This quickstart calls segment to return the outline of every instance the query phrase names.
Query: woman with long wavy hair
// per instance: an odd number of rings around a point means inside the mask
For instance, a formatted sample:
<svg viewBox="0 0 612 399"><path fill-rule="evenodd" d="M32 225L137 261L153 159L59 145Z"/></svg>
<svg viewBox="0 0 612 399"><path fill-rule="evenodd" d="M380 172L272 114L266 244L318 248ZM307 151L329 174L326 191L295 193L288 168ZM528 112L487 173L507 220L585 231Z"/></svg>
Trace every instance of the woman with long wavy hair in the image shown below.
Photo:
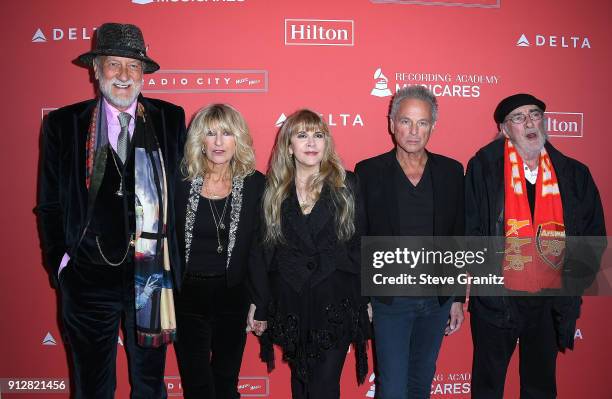
<svg viewBox="0 0 612 399"><path fill-rule="evenodd" d="M366 344L369 327L366 300L360 296L360 231L362 214L357 181L353 173L345 171L335 150L328 127L318 114L309 110L299 110L287 118L279 132L272 154L262 201L263 213L262 244L252 260L251 274L255 312L249 319L250 326L262 339L262 357L272 368L273 356L272 344L279 345L291 369L291 383L293 398L338 398L340 394L339 381L349 344L354 343L356 351L358 381L362 382L367 371Z"/></svg>
<svg viewBox="0 0 612 399"><path fill-rule="evenodd" d="M244 326L250 303L246 281L249 255L258 229L261 196L264 188L264 176L256 171L252 140L245 121L238 111L226 104L212 104L200 110L193 119L188 134L182 168L185 179L177 184L176 207L177 232L184 272L182 288L176 296L177 341L175 345L184 398L209 398L223 399L238 398L237 383L246 337Z"/></svg>

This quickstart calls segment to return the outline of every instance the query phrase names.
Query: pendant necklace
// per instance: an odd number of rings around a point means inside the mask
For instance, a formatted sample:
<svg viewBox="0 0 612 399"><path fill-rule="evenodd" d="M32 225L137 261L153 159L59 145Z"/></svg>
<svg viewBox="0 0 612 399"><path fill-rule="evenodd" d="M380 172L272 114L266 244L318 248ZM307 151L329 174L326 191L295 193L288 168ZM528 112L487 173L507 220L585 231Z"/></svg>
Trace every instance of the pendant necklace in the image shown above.
<svg viewBox="0 0 612 399"><path fill-rule="evenodd" d="M213 206L211 199L207 197L216 231L218 245L217 249L217 253L221 254L223 250L223 247L221 243L219 230L224 231L226 227L224 223L225 216L228 202L230 196L229 193L224 202L224 206L221 214L218 213L216 206Z"/></svg>
<svg viewBox="0 0 612 399"><path fill-rule="evenodd" d="M123 176L120 170L116 161L115 155L114 151L111 151L112 158L117 171L120 178L120 182L119 187L115 193L114 194L119 197L123 197L124 196L123 185Z"/></svg>

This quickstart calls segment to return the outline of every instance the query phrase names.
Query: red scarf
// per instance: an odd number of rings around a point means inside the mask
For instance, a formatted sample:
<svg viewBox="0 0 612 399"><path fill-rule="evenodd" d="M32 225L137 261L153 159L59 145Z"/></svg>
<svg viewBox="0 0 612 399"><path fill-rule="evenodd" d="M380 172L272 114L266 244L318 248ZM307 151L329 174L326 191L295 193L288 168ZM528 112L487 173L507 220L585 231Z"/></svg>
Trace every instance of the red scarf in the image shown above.
<svg viewBox="0 0 612 399"><path fill-rule="evenodd" d="M534 216L532 220L527 194L522 158L510 141L506 139L504 155L505 203L505 225L506 247L503 272L506 289L536 293L543 289L561 289L561 269L563 261L565 245L565 230L562 204L556 175L551 160L545 149L542 148L539 159L539 166L536 184Z"/></svg>

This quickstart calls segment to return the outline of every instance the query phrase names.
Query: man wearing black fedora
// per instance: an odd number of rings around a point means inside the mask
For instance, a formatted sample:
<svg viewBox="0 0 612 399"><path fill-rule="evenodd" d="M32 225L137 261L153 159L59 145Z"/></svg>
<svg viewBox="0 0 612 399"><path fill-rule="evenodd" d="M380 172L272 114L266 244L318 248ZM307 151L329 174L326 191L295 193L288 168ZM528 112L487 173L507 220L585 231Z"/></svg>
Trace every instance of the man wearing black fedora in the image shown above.
<svg viewBox="0 0 612 399"><path fill-rule="evenodd" d="M504 289L499 296L479 295L478 287L473 286L469 304L472 339L474 349L472 371L471 392L474 399L502 399L508 365L519 340L520 399L544 399L557 397L556 384L556 360L558 352L573 349L575 328L581 305L581 280L592 270L598 269L605 242L606 229L602 206L598 190L588 168L583 164L563 154L548 141L545 119L546 104L532 95L521 93L502 99L494 113L494 119L500 129L498 138L479 150L468 163L465 186L466 236L503 236L505 249L499 252L499 262L492 262L490 271L504 275ZM576 237L589 237L576 252Z"/></svg>
<svg viewBox="0 0 612 399"><path fill-rule="evenodd" d="M43 124L37 212L45 263L60 294L62 323L67 345L72 356L71 387L74 398L112 398L116 387L115 364L119 329L121 324L127 353L132 398L166 398L164 374L166 344L174 339L176 326L172 291L180 281L180 264L174 232L173 207L174 183L182 155L185 136L185 116L182 108L160 100L144 98L140 93L144 74L155 72L160 66L147 56L143 36L138 26L106 22L97 29L94 49L78 58L79 63L93 69L99 90L98 98L63 107L50 113Z"/></svg>

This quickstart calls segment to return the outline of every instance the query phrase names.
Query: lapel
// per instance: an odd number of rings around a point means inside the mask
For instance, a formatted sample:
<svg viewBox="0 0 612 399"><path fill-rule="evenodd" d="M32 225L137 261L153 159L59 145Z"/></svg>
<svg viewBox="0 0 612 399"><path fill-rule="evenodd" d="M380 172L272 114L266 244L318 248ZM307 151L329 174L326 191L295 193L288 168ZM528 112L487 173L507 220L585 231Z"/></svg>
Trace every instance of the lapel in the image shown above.
<svg viewBox="0 0 612 399"><path fill-rule="evenodd" d="M324 185L320 195L319 199L313 208L309 217L310 234L315 240L319 233L327 223L333 216L332 207L334 206L332 201L329 186Z"/></svg>
<svg viewBox="0 0 612 399"><path fill-rule="evenodd" d="M505 207L505 190L504 161L504 150L505 140L501 139L499 144L500 150L494 152L494 153L500 155L492 161L492 170L487 174L491 179L489 183L494 188L493 193L494 197L492 201L494 212L492 216L495 226L493 234L496 235L505 235L504 231L505 227L504 217L505 217L504 211Z"/></svg>
<svg viewBox="0 0 612 399"><path fill-rule="evenodd" d="M436 154L434 154L426 150L430 171L430 175L432 180L433 196L434 209L433 216L433 235L436 235L440 231L444 231L444 229L441 225L443 218L438 214L449 208L447 203L446 205L446 199L448 198L445 193L447 186L444 176L444 171L439 169L442 166L438 163Z"/></svg>
<svg viewBox="0 0 612 399"><path fill-rule="evenodd" d="M329 220L332 215L330 208L332 205L328 187L324 185L319 198L307 219L302 213L297 197L295 184L292 184L290 195L283 203L281 207L282 216L287 222L286 224L287 228L293 230L294 235L300 238L301 244L311 251L316 251L317 247L315 238Z"/></svg>
<svg viewBox="0 0 612 399"><path fill-rule="evenodd" d="M92 116L95 107L100 106L100 100L96 99L79 115L76 122L75 130L76 147L75 149L77 166L73 169L82 175L77 176L78 181L82 182L82 186L84 191L84 196L87 200L85 226L88 225L93 213L93 207L104 175L108 151L98 151L94 163L94 169L91 177L89 190L86 186L87 152L87 143ZM99 109L97 123L104 125L101 127L105 129L106 123L103 109ZM85 227L83 234L87 231Z"/></svg>
<svg viewBox="0 0 612 399"><path fill-rule="evenodd" d="M164 166L167 171L169 166L167 163L166 156L167 152L166 143L165 126L163 123L164 117L161 110L141 95L140 94L138 100L143 106L145 111L143 116L146 132L149 136L147 137L155 137L156 140L161 152L164 156Z"/></svg>
<svg viewBox="0 0 612 399"><path fill-rule="evenodd" d="M387 203L382 205L383 210L386 214L388 221L388 225L391 226L391 235L399 235L399 207L395 185L398 169L396 164L395 152L395 148L386 153L382 160L383 162L380 175L382 179L383 198L387 198Z"/></svg>
<svg viewBox="0 0 612 399"><path fill-rule="evenodd" d="M242 207L244 177L234 177L232 181L232 195L230 211L230 225L229 230L227 263L226 268L229 268L233 249L235 245L238 229Z"/></svg>

